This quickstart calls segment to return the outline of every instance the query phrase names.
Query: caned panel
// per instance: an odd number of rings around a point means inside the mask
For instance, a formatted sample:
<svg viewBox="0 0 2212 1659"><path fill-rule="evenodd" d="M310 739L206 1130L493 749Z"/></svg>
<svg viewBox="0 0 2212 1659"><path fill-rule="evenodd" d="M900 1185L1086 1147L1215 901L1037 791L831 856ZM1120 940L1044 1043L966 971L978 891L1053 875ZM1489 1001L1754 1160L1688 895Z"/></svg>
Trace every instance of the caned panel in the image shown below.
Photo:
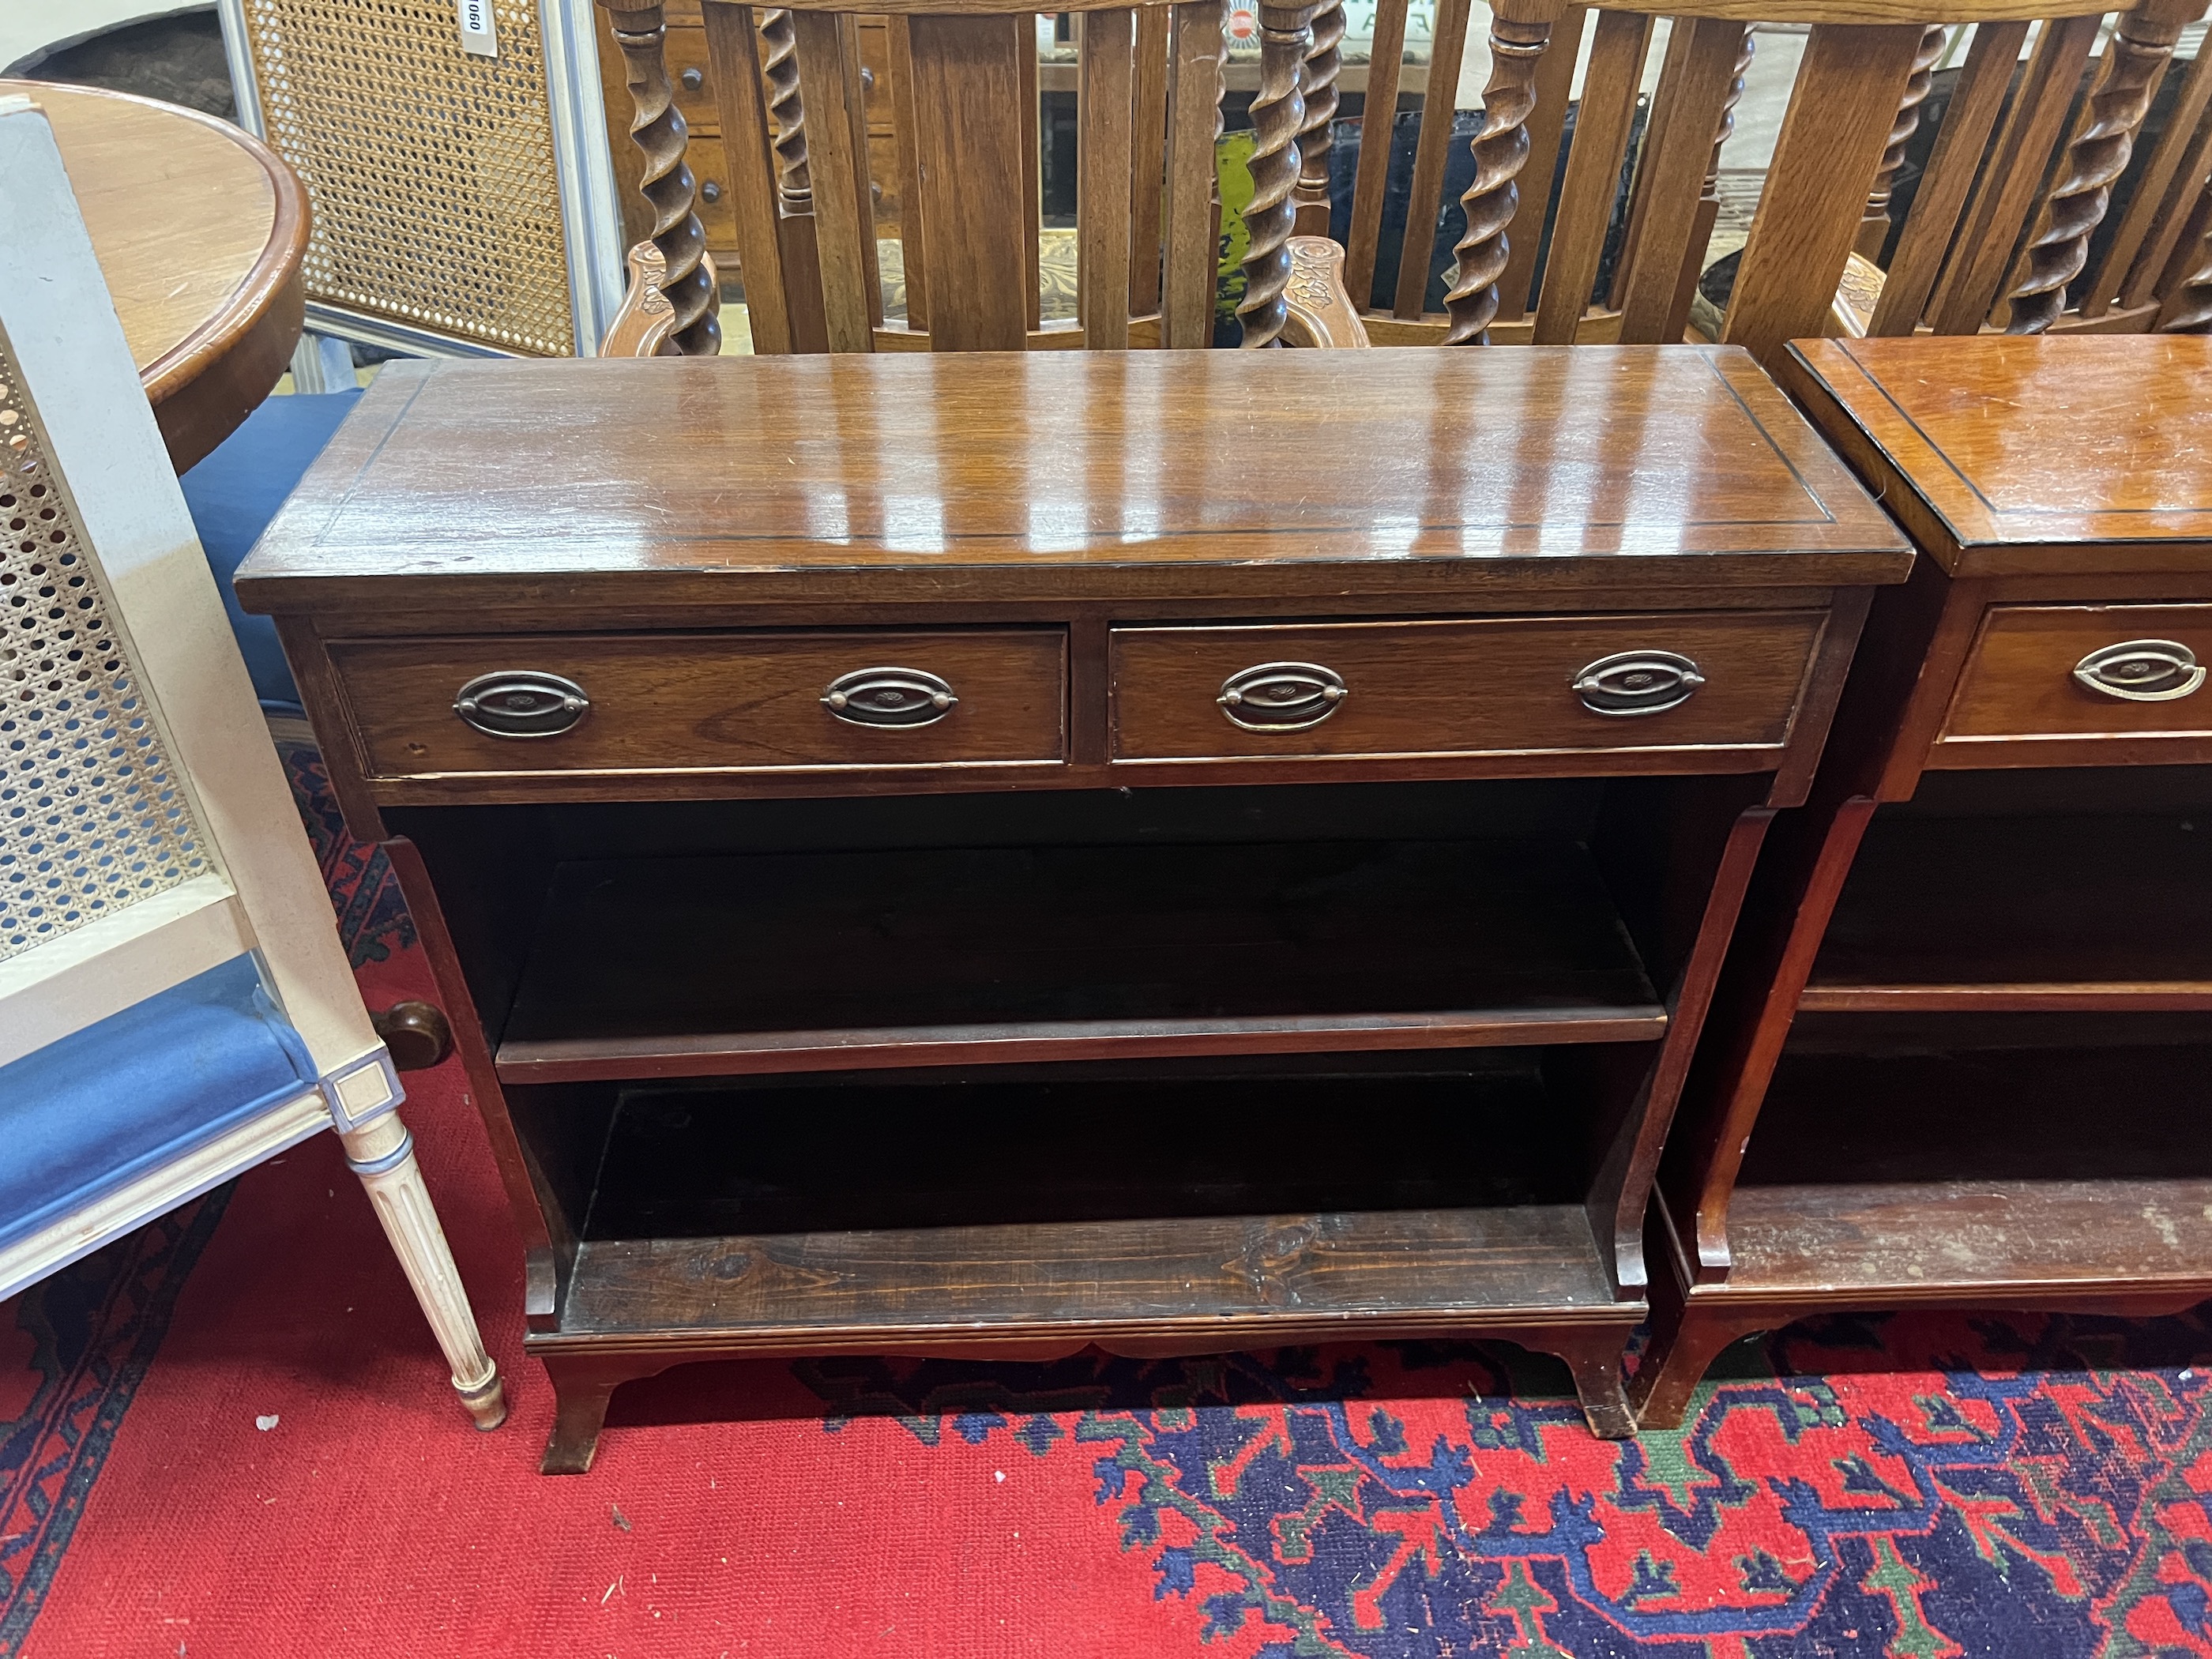
<svg viewBox="0 0 2212 1659"><path fill-rule="evenodd" d="M303 273L308 297L335 307L532 356L574 355L572 313L543 44L536 6L501 0L493 5L498 56L486 58L462 52L452 0L380 0L374 6L306 0L245 0L244 12L267 141L302 178L313 206L313 231Z"/></svg>
<svg viewBox="0 0 2212 1659"><path fill-rule="evenodd" d="M140 675L112 620L102 580L46 447L4 334L0 334L0 960L4 960L210 871L205 844L179 771L140 688Z"/></svg>

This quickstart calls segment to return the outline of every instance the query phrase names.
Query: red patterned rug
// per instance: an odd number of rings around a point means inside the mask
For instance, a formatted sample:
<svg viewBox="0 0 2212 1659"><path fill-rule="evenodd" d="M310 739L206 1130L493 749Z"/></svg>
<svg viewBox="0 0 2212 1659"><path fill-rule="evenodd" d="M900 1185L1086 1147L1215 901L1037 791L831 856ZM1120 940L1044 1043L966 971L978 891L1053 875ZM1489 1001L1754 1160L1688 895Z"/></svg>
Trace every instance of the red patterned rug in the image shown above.
<svg viewBox="0 0 2212 1659"><path fill-rule="evenodd" d="M1404 1343L1176 1362L1088 1357L1043 1366L843 1359L692 1368L624 1391L590 1476L537 1477L550 1395L520 1351L519 1255L474 1109L453 1068L411 1076L409 1114L459 1261L516 1404L505 1430L477 1437L450 1396L435 1350L333 1140L312 1142L0 1310L0 1657L411 1656L2147 1656L2212 1654L2212 1334L2200 1317L2158 1322L1923 1316L1825 1321L1734 1350L1682 1431L1608 1445L1583 1430L1555 1364L1509 1349ZM377 999L428 986L381 866L338 836L307 756L294 764L362 975Z"/></svg>

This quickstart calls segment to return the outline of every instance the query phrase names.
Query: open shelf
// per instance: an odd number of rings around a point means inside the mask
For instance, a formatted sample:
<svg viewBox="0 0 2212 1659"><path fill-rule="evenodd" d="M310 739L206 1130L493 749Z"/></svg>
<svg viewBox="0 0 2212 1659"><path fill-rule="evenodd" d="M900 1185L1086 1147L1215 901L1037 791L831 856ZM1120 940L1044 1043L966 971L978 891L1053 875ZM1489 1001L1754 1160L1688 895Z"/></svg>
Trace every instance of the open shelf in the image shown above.
<svg viewBox="0 0 2212 1659"><path fill-rule="evenodd" d="M1667 1017L1587 849L1564 838L991 847L571 860L556 868L496 1058L503 1081L529 1083L1136 1056L1645 1041L1662 1035Z"/></svg>
<svg viewBox="0 0 2212 1659"><path fill-rule="evenodd" d="M532 1350L607 1337L666 1338L665 1346L717 1352L896 1349L903 1341L938 1350L1060 1340L1076 1345L1141 1341L1164 1351L1214 1352L1301 1342L1577 1322L1618 1310L1623 1335L1642 1314L1641 1303L1616 1303L1581 1206L1543 1206L1492 1210L1295 1214L589 1243L580 1246L557 1341L533 1340Z"/></svg>
<svg viewBox="0 0 2212 1659"><path fill-rule="evenodd" d="M2212 1011L2212 817L2177 811L2157 813L1947 817L1884 812L1869 825L1799 1006L1806 1012L2142 1010Z"/></svg>
<svg viewBox="0 0 2212 1659"><path fill-rule="evenodd" d="M1137 1334L1225 1344L1309 1339L1356 1325L1412 1332L1611 1309L1616 1303L1580 1198L1587 1183L1577 1113L1547 1092L1539 1054L1487 1050L1407 1070L1359 1067L1181 1076L1133 1066L1119 1076L1066 1067L1015 1078L996 1069L944 1081L858 1078L620 1086L561 1322L562 1336L690 1332L718 1349L876 1346L902 1333L961 1342Z"/></svg>
<svg viewBox="0 0 2212 1659"><path fill-rule="evenodd" d="M1880 1050L1849 1054L1817 1040L1786 1053L1764 1105L1729 1212L1729 1293L1800 1292L1881 1301L2106 1286L2212 1288L2212 1048L2198 1021L2013 1016L1980 1024L1952 1016L1953 1042L1931 1041L1933 1021L1899 1021ZM2193 1042L2174 1040L2184 1025L2197 1025Z"/></svg>

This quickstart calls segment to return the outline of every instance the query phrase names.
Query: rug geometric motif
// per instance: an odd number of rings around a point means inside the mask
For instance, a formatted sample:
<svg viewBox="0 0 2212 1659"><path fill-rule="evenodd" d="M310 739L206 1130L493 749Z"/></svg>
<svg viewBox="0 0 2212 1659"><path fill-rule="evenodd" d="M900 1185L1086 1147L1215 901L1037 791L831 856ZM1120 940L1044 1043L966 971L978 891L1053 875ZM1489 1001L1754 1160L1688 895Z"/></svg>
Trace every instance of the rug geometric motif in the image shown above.
<svg viewBox="0 0 2212 1659"><path fill-rule="evenodd" d="M2077 1317L1950 1319L1917 1316L1870 1356L1890 1370L1857 1371L1885 1320L1796 1327L1781 1341L1784 1375L1709 1382L1682 1431L1613 1444L1591 1438L1571 1399L1543 1400L1542 1362L1468 1344L1408 1344L1165 1362L1079 1357L1050 1365L994 1367L863 1358L798 1362L795 1370L832 1411L894 1413L924 1443L1002 1439L1036 1455L1091 1455L1103 1523L1152 1568L1156 1597L1183 1597L1202 1608L1206 1638L1266 1659L1348 1654L1389 1659L1703 1653L1723 1659L1806 1655L1940 1659L1963 1654L2140 1656L2212 1653L2212 1447L2203 1370L2157 1363L2212 1348L2197 1316L2128 1325ZM1936 1380L1897 1349L1929 1338L1974 1345ZM2011 1371L2013 1366L2063 1365L2124 1340L2134 1369ZM1756 1340L1729 1357L1764 1370Z"/></svg>
<svg viewBox="0 0 2212 1659"><path fill-rule="evenodd" d="M319 750L312 742L278 739L276 748L334 906L341 939L354 969L386 961L395 953L412 947L416 935L383 848L358 842L347 833Z"/></svg>

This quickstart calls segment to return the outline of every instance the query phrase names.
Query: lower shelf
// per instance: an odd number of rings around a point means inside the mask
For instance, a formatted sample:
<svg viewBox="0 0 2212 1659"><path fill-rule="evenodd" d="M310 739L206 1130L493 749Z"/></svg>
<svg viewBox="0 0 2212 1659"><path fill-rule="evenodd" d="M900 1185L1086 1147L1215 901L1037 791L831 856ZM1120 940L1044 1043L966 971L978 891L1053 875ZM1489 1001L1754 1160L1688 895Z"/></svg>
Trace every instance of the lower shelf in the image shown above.
<svg viewBox="0 0 2212 1659"><path fill-rule="evenodd" d="M1589 1182L1590 1111L1547 1088L1540 1052L1471 1051L1419 1066L1267 1060L1256 1071L1162 1074L1160 1066L764 1081L570 1086L570 1107L606 1110L608 1125L557 1340L635 1339L643 1346L721 1352L1127 1340L1200 1351L1347 1335L1633 1320L1637 1304L1618 1301L1582 1201Z"/></svg>
<svg viewBox="0 0 2212 1659"><path fill-rule="evenodd" d="M1986 1181L1739 1188L1729 1212L1729 1237L1735 1263L1725 1288L1731 1292L1788 1292L1808 1300L1875 1305L1904 1301L2102 1292L2212 1295L2212 1180Z"/></svg>
<svg viewBox="0 0 2212 1659"><path fill-rule="evenodd" d="M979 1348L1059 1341L1209 1352L1306 1341L1600 1322L1633 1325L1642 1304L1615 1302L1585 1214L1578 1205L1544 1205L1499 1209L1211 1217L720 1237L590 1241L580 1249L557 1340L533 1340L532 1348L595 1346L611 1337L677 1352Z"/></svg>
<svg viewBox="0 0 2212 1659"><path fill-rule="evenodd" d="M1768 1094L1728 1216L1732 1267L1724 1293L1870 1306L1917 1300L2106 1294L2187 1298L2193 1285L2212 1295L2212 1045L2171 1040L2187 1022L2153 1016L2125 1019L2013 1016L1990 1021L1915 1019L1887 1028L1893 1048L1870 1053L1834 1052L1832 1025L1786 1054Z"/></svg>

